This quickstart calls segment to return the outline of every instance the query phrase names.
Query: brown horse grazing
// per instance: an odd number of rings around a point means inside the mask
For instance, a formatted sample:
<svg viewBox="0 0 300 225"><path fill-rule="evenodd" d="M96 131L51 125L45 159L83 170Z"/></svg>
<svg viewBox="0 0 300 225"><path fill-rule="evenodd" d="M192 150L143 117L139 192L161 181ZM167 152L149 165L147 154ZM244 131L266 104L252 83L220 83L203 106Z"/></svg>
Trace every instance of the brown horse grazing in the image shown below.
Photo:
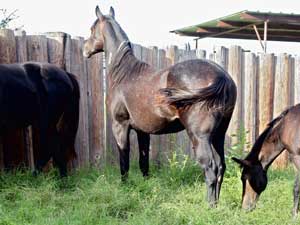
<svg viewBox="0 0 300 225"><path fill-rule="evenodd" d="M75 76L62 70L51 64L46 64L29 62L22 64L0 64L0 135L10 130L18 128L24 128L31 125L38 131L38 139L39 147L35 161L36 172L41 171L52 156L54 163L58 166L61 176L65 176L67 172L67 160L76 155L74 147L75 138L78 126L79 116L79 86Z"/></svg>
<svg viewBox="0 0 300 225"><path fill-rule="evenodd" d="M123 180L127 179L129 167L129 133L133 128L137 133L140 155L139 163L143 176L147 176L149 167L149 152L150 134L162 134L178 132L186 128L194 148L197 159L201 166L205 170L206 182L208 190L208 201L213 204L217 202L225 169L224 154L224 143L225 133L229 124L236 100L236 86L228 73L215 63L205 60L191 60L180 63L158 72L145 63L135 57L127 36L116 21L114 17L114 11L111 7L109 15L104 16L97 6L96 11L97 19L91 27L91 36L84 44L84 55L89 57L96 53L104 51L108 59L108 93L107 104L112 121L112 130L119 150L121 175Z"/></svg>
<svg viewBox="0 0 300 225"><path fill-rule="evenodd" d="M245 159L241 160L242 159L233 158L233 160L240 164L243 168L241 177L243 184L242 207L248 210L254 209L259 196L263 192L267 185L267 171L269 167L279 154L285 149L290 153L293 162L298 170L294 187L294 200L293 215L298 214L299 204L300 159L300 103L286 110L279 116L269 123L267 127L258 138L253 146L251 151Z"/></svg>

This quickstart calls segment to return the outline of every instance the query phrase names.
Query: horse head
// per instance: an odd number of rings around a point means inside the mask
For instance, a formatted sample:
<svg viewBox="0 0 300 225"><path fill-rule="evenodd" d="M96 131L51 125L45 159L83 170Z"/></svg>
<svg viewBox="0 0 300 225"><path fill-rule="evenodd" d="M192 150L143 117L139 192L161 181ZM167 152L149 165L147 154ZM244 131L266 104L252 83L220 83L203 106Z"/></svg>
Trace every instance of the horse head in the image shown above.
<svg viewBox="0 0 300 225"><path fill-rule="evenodd" d="M85 41L83 51L84 56L89 58L93 55L100 52L111 52L111 53L115 52L120 44L124 41L128 40L127 36L115 19L115 13L113 8L111 7L108 15L103 15L98 6L97 5L95 11L97 18L91 27L91 33L89 38Z"/></svg>
<svg viewBox="0 0 300 225"><path fill-rule="evenodd" d="M244 159L244 160L233 157L232 159L239 164L242 168L242 173L241 178L243 185L242 204L242 208L246 210L251 210L255 208L256 204L257 201L260 195L265 189L267 185L267 177L266 172L263 168L261 164L262 163L256 162L258 163L253 163L246 159Z"/></svg>

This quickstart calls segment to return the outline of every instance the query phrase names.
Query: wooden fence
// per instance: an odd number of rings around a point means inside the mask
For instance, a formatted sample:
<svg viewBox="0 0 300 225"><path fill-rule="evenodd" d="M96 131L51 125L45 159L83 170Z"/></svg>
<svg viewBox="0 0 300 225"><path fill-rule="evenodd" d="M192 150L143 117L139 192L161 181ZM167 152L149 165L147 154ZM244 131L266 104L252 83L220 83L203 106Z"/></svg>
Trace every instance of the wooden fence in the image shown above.
<svg viewBox="0 0 300 225"><path fill-rule="evenodd" d="M78 157L73 163L73 167L80 167L92 164L99 166L109 163L116 163L118 155L115 149L109 119L106 112L105 101L106 96L105 61L104 55L98 54L89 59L85 59L82 55L83 38L77 37L72 38L67 34L59 32L52 32L41 35L27 35L23 32L14 33L12 30L0 30L0 63L10 63L30 61L49 62L65 69L77 75L80 82L81 95L79 128L76 141L76 149ZM250 146L269 121L288 106L300 102L300 58L285 54L277 56L273 54L256 54L245 51L240 46L231 46L230 48L220 47L215 48L208 58L218 63L229 72L237 84L238 90L237 104L234 113L227 135L227 147L234 145L238 142L239 133L246 131L247 144L244 149L248 151ZM0 148L0 167L14 167L21 164L33 167L35 151L35 132L28 128L8 133L2 137ZM157 69L161 69L181 61L198 58L206 58L206 52L202 50L182 50L173 45L167 49L159 49L155 47L146 48L139 45L133 45L134 52L137 58L148 63ZM183 131L176 134L152 136L151 143L151 157L157 164L165 160L174 151L181 152L193 156L187 134ZM133 131L130 138L132 143L131 158L138 157L136 136ZM288 162L286 152L277 162L278 167L284 167Z"/></svg>

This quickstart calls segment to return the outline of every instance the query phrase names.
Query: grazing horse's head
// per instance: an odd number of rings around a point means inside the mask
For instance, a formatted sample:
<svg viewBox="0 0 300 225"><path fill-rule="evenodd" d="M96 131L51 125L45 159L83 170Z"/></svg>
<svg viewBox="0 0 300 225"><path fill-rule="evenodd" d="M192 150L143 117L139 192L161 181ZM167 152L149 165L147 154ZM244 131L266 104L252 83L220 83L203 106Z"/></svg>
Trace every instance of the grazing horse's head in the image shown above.
<svg viewBox="0 0 300 225"><path fill-rule="evenodd" d="M99 52L108 51L112 52L116 50L122 41L128 40L126 35L119 25L115 20L115 13L113 8L111 7L108 15L103 15L100 10L98 5L95 10L97 18L93 24L91 28L91 33L90 38L86 40L84 45L83 52L84 56L88 58L95 54Z"/></svg>
<svg viewBox="0 0 300 225"><path fill-rule="evenodd" d="M267 185L267 178L266 171L265 171L260 163L252 163L249 161L245 159L245 160L238 159L236 158L232 158L234 161L241 165L242 169L242 174L241 178L243 185L242 204L242 208L246 210L250 210L254 209L259 196L265 189Z"/></svg>

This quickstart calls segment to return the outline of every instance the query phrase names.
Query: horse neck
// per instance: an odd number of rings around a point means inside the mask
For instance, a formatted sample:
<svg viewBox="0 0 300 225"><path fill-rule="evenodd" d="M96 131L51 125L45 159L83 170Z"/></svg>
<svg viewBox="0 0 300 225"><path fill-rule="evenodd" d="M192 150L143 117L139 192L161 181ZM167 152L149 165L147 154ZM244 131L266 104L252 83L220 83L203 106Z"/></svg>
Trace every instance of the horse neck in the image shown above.
<svg viewBox="0 0 300 225"><path fill-rule="evenodd" d="M132 48L128 38L126 34L118 24L114 23L106 30L105 35L105 41L106 45L105 48L108 77L109 83L109 87L113 87L120 83L126 76L132 76L140 74L144 72L151 66L139 60L134 56Z"/></svg>
<svg viewBox="0 0 300 225"><path fill-rule="evenodd" d="M276 128L270 128L271 130L266 132L268 133L266 134L262 133L254 145L252 150L248 156L248 160L253 163L260 162L264 170L267 170L269 167L279 154L283 151L284 147L281 141L279 133L279 127L274 127ZM261 142L262 143L257 143L257 142ZM266 137L263 136L266 135Z"/></svg>
<svg viewBox="0 0 300 225"><path fill-rule="evenodd" d="M109 88L111 88L115 87L122 82L125 78L131 76L129 77L139 76L152 69L151 68L148 64L147 64L139 60L135 57L130 45L129 42L123 44L122 42L118 50L115 54L115 55L111 60L107 67L108 80L108 84Z"/></svg>

